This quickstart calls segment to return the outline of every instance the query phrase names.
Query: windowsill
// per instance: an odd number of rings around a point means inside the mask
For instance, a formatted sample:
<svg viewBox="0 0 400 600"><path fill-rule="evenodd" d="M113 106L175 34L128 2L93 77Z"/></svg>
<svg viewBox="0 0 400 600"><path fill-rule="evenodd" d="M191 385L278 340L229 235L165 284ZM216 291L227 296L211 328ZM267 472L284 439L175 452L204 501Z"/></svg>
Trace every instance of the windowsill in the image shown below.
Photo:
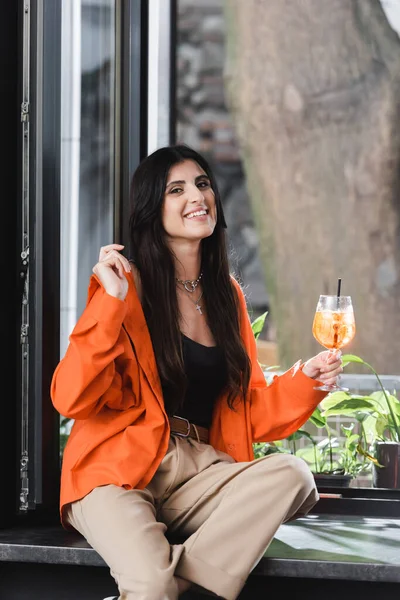
<svg viewBox="0 0 400 600"><path fill-rule="evenodd" d="M397 550L400 546L400 519L336 515L311 514L304 518L282 525L278 531L266 554L253 571L254 576L294 577L317 579L340 579L358 581L400 582L400 556ZM59 526L36 527L32 526L0 530L0 560L4 562L14 562L107 567L101 557L77 534L67 532Z"/></svg>

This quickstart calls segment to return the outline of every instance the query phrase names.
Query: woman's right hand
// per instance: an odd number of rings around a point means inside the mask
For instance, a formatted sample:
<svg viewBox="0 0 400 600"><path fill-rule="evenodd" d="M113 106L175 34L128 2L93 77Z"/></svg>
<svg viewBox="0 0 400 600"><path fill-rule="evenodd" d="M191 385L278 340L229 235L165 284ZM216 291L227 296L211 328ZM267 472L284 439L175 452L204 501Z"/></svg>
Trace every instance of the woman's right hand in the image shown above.
<svg viewBox="0 0 400 600"><path fill-rule="evenodd" d="M111 244L100 248L99 261L93 268L93 272L97 277L105 289L106 293L119 299L124 300L128 291L128 282L125 273L131 272L131 267L129 262L120 252L125 246L118 244Z"/></svg>

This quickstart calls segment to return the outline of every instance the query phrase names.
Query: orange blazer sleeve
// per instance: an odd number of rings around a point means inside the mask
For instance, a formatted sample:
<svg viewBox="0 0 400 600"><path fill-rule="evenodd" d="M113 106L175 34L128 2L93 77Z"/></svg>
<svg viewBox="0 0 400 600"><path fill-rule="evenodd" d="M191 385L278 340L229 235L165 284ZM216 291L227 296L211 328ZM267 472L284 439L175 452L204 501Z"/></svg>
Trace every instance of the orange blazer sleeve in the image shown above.
<svg viewBox="0 0 400 600"><path fill-rule="evenodd" d="M126 303L106 293L103 287L98 285L96 278L92 276L87 305L70 336L67 351L53 374L50 393L53 404L61 415L75 419L85 419L101 410L106 403L110 408L122 409L134 403L134 398L125 397L129 390L123 390L122 376L116 367L116 360L124 353L124 346L121 340L122 323L126 313Z"/></svg>
<svg viewBox="0 0 400 600"><path fill-rule="evenodd" d="M284 373L275 377L272 383L268 385L264 374L258 361L256 341L252 329L244 295L238 283L235 281L238 292L241 318L241 334L252 365L249 395L247 400L250 404L250 417L253 442L264 442L277 440L285 438L295 432L304 424L327 393L313 389L317 382L305 375L297 364Z"/></svg>

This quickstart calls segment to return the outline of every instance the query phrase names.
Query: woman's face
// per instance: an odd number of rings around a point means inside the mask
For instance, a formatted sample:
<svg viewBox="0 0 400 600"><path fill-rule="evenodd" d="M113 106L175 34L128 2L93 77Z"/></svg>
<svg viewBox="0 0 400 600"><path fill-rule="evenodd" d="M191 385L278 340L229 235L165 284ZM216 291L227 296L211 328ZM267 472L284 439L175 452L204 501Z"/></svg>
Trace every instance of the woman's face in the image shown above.
<svg viewBox="0 0 400 600"><path fill-rule="evenodd" d="M163 226L169 238L198 241L213 234L217 217L216 212L215 197L208 176L194 160L186 160L173 166L168 175L162 210L162 218Z"/></svg>

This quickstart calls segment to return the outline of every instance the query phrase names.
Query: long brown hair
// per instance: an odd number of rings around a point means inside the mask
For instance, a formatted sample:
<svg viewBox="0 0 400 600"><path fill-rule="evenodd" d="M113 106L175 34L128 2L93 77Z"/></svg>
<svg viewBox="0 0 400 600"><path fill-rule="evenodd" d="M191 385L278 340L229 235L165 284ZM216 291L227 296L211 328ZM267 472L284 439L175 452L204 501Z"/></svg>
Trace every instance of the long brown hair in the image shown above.
<svg viewBox="0 0 400 600"><path fill-rule="evenodd" d="M208 324L218 346L223 350L227 373L226 391L230 408L234 408L234 399L246 399L250 376L250 361L240 335L238 296L231 279L226 244L226 226L221 199L214 176L208 163L202 156L186 145L176 145L158 149L142 161L134 173L131 184L130 197L132 210L130 218L130 254L140 273L142 289L142 304L152 341L163 391L165 407L168 414L173 414L182 404L187 386L187 380L184 368L173 255L168 247L162 221L162 208L168 175L171 167L186 160L193 160L203 169L209 178L215 195L217 222L212 235L202 240L201 249L202 280Z"/></svg>

